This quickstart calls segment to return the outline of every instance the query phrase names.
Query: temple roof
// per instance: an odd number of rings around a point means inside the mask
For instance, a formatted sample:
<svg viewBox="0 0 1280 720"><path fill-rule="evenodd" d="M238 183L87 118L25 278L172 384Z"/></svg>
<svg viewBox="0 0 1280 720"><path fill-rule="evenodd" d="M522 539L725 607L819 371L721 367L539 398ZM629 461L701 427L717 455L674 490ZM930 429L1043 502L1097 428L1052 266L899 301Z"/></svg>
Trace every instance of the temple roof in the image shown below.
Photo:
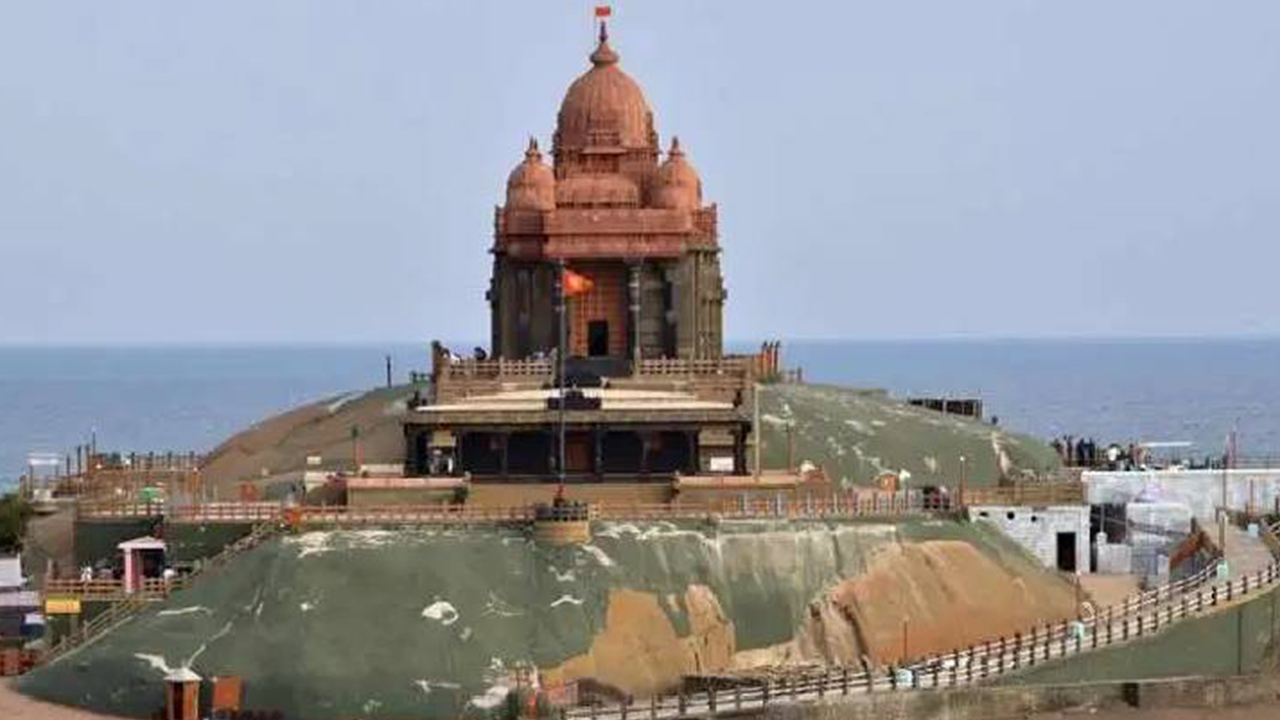
<svg viewBox="0 0 1280 720"><path fill-rule="evenodd" d="M638 83L618 67L619 55L608 44L607 29L602 23L598 47L589 55L593 66L571 84L561 104L555 138L557 150L611 147L632 149L657 147L653 123L653 113Z"/></svg>

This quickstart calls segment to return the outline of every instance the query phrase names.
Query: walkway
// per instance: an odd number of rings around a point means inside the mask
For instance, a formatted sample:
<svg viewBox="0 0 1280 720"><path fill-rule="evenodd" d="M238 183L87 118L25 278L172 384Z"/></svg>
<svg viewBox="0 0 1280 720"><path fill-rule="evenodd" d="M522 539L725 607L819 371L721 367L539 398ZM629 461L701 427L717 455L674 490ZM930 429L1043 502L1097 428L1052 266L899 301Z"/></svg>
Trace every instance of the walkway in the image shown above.
<svg viewBox="0 0 1280 720"><path fill-rule="evenodd" d="M726 691L659 697L640 704L568 709L565 716L579 720L657 720L756 712L773 705L809 702L860 694L959 687L977 684L1019 672L1044 663L1127 643L1155 635L1182 621L1207 615L1280 586L1280 540L1266 527L1261 540L1243 532L1228 535L1227 543L1238 564L1227 579L1219 576L1216 565L1175 584L1143 593L1083 620L1067 622L989 641L979 646L918 660L903 668L867 672L845 668L831 669L805 678L765 681L760 684ZM1275 553L1260 561L1256 547L1272 548ZM1257 566L1261 562L1263 566L1247 573L1240 570Z"/></svg>

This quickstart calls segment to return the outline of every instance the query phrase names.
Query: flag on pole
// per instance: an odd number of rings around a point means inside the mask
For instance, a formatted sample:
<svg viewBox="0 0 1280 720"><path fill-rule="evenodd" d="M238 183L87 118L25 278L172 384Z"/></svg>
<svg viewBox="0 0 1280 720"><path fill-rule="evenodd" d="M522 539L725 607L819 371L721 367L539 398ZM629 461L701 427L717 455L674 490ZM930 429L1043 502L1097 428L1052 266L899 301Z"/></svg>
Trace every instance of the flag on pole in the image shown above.
<svg viewBox="0 0 1280 720"><path fill-rule="evenodd" d="M567 298L588 293L593 289L594 283L589 277L579 274L567 269L563 270L563 296Z"/></svg>
<svg viewBox="0 0 1280 720"><path fill-rule="evenodd" d="M606 18L611 16L612 8L608 5L597 5L595 8L595 18Z"/></svg>

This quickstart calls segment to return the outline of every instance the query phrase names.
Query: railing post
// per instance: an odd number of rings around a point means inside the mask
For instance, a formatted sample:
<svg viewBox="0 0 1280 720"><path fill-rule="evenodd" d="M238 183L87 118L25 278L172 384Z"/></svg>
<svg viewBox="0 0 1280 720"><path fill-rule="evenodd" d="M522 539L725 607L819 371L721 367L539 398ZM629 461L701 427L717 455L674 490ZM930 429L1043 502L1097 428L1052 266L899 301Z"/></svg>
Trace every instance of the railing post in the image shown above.
<svg viewBox="0 0 1280 720"><path fill-rule="evenodd" d="M847 667L841 667L841 689L842 695L848 696L850 691L849 680L849 671Z"/></svg>
<svg viewBox="0 0 1280 720"><path fill-rule="evenodd" d="M767 707L770 695L770 683L767 678L762 686L761 695L761 701L762 707Z"/></svg>
<svg viewBox="0 0 1280 720"><path fill-rule="evenodd" d="M741 684L735 684L734 692L735 708L737 710L741 710L742 705L741 688Z"/></svg>
<svg viewBox="0 0 1280 720"><path fill-rule="evenodd" d="M715 714L717 706L716 697L716 691L713 685L708 691L708 708L710 713Z"/></svg>
<svg viewBox="0 0 1280 720"><path fill-rule="evenodd" d="M682 689L677 696L677 707L678 715L682 717L686 715L687 705L687 699Z"/></svg>

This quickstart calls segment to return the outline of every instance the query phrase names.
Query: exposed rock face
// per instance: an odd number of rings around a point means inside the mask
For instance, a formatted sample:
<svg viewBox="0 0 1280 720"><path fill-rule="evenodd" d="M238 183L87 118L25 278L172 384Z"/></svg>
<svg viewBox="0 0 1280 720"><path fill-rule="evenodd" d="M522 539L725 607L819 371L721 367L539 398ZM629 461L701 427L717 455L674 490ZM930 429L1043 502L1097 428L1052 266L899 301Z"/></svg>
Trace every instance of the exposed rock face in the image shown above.
<svg viewBox="0 0 1280 720"><path fill-rule="evenodd" d="M569 659L558 667L541 670L543 682L551 685L587 679L630 695L643 696L662 692L676 686L684 675L721 670L731 666L736 644L734 628L711 588L692 584L681 597L672 593L665 596L617 588L609 593L605 626L595 636L587 652ZM688 633L682 636L667 613L678 611L681 604L688 620ZM662 602L669 604L666 612L661 606Z"/></svg>
<svg viewBox="0 0 1280 720"><path fill-rule="evenodd" d="M98 641L22 679L21 689L38 697L113 713L145 717L154 709L164 669L188 665L205 677L222 674L243 676L248 706L309 718L451 718L497 713L520 676L535 679L545 688L580 679L640 697L677 686L684 674L794 661L854 660L864 654L891 661L906 612L926 649L941 649L981 631L998 635L1070 607L1073 589L985 526L917 521L898 524L840 523L599 524L591 545L547 548L514 531L314 531L266 543ZM998 609L981 613L978 598Z"/></svg>

